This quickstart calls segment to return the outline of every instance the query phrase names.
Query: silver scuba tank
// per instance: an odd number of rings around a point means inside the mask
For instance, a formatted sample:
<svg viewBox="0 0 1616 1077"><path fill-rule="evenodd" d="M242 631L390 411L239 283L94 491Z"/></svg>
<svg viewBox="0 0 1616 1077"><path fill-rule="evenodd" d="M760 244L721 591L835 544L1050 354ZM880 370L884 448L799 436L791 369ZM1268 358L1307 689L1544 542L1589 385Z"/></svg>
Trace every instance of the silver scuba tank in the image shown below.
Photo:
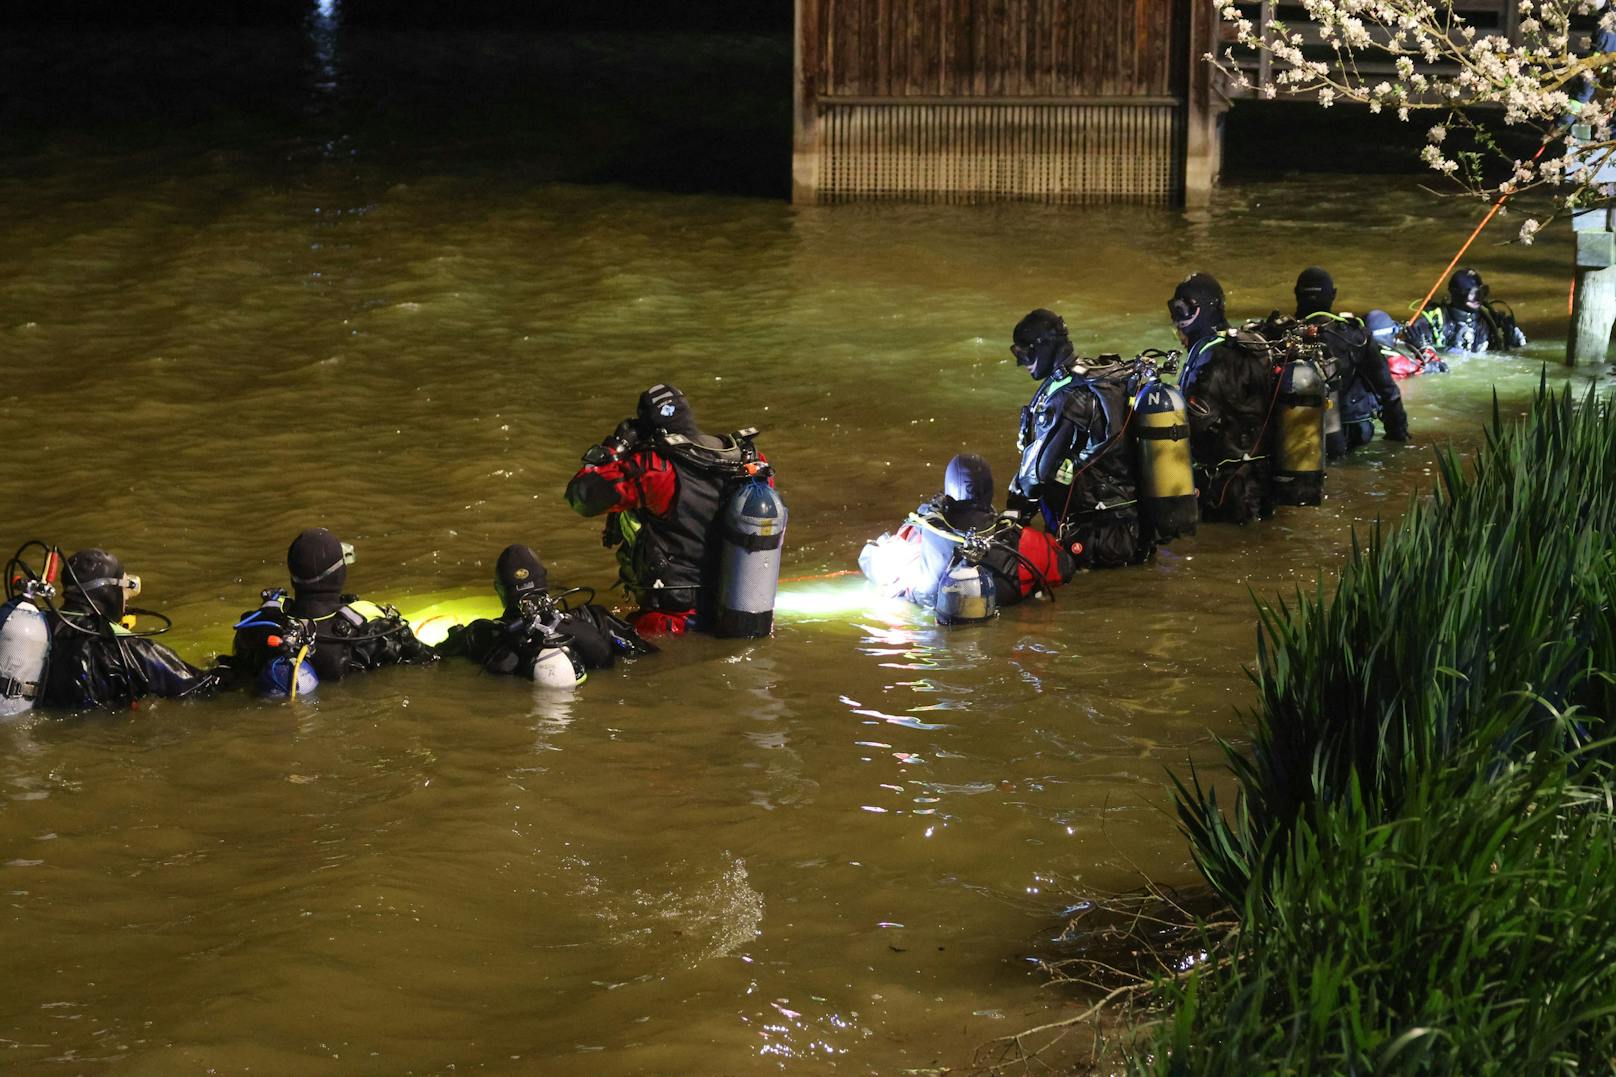
<svg viewBox="0 0 1616 1077"><path fill-rule="evenodd" d="M784 501L759 472L740 485L725 507L722 525L722 546L715 632L722 637L752 638L770 635L788 515Z"/></svg>
<svg viewBox="0 0 1616 1077"><path fill-rule="evenodd" d="M540 652L532 667L532 680L536 688L572 690L584 682L588 676L564 645L558 641L553 645L547 644Z"/></svg>
<svg viewBox="0 0 1616 1077"><path fill-rule="evenodd" d="M954 625L986 622L995 617L997 612L996 594L991 576L982 566L955 558L937 591L934 606L937 623L941 625Z"/></svg>
<svg viewBox="0 0 1616 1077"><path fill-rule="evenodd" d="M50 648L50 634L48 620L31 595L25 592L0 607L0 718L22 714L33 708L41 691Z"/></svg>
<svg viewBox="0 0 1616 1077"><path fill-rule="evenodd" d="M1339 410L1329 408L1330 398L1322 372L1308 359L1293 359L1283 368L1278 389L1279 428L1275 449L1276 463L1271 482L1274 502L1287 505L1318 505L1323 496L1326 415L1334 415L1336 428L1341 429Z"/></svg>
<svg viewBox="0 0 1616 1077"><path fill-rule="evenodd" d="M1133 430L1137 451L1142 509L1152 526L1158 543L1195 534L1199 515L1189 441L1190 431L1185 400L1179 389L1153 378L1145 384L1133 399Z"/></svg>

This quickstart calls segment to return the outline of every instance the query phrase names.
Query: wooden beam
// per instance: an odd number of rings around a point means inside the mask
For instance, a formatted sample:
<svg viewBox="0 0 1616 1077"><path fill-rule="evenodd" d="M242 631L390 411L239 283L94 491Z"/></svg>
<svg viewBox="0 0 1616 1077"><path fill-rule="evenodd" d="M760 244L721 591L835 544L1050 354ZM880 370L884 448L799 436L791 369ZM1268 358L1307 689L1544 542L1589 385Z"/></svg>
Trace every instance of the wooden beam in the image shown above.
<svg viewBox="0 0 1616 1077"><path fill-rule="evenodd" d="M820 149L820 113L818 95L822 66L822 20L825 0L794 0L795 52L793 73L794 95L793 151L792 160L792 202L799 205L813 204L818 200Z"/></svg>

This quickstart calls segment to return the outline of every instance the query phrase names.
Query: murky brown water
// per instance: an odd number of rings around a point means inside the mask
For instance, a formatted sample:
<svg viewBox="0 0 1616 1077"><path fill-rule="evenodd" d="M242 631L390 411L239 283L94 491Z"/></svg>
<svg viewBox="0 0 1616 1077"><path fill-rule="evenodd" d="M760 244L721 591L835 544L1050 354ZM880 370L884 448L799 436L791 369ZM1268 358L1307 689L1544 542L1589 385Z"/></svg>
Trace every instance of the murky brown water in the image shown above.
<svg viewBox="0 0 1616 1077"><path fill-rule="evenodd" d="M81 720L32 720L0 728L0 1064L21 1072L640 1073L884 1072L966 1064L975 1044L1042 1019L1056 1003L1030 961L1048 952L1063 905L1086 894L1195 877L1169 813L1164 768L1216 761L1215 734L1237 734L1254 631L1248 590L1271 596L1339 563L1349 532L1429 486L1433 442L1472 443L1496 383L1507 406L1522 400L1563 337L1567 246L1556 239L1530 249L1486 247L1474 259L1543 341L1528 359L1485 359L1407 387L1415 444L1377 445L1331 474L1329 503L1246 530L1208 528L1145 568L1080 578L1055 605L1013 610L991 628L945 632L867 601L850 579L789 584L776 639L752 643L682 640L630 670L595 676L574 698L541 695L453 664L359 677L297 707L233 698ZM676 381L711 428L758 424L793 512L788 576L850 569L860 544L935 490L951 453L975 448L1009 476L1016 410L1033 388L1005 351L1010 326L1033 305L1062 310L1083 347L1120 350L1172 343L1162 305L1178 277L1210 268L1247 314L1283 304L1297 268L1318 261L1334 270L1346 308L1403 303L1421 293L1471 218L1395 179L1312 178L1229 189L1210 212L1041 208L796 210L773 201L538 182L488 167L402 167L396 155L262 154L208 128L149 149L45 139L0 170L0 429L7 445L0 547L32 537L115 549L178 624L174 642L194 657L222 645L301 527L323 523L357 543L354 587L407 609L484 591L500 546L532 542L564 580L605 585L611 559L559 495L583 448L612 427L649 383Z"/></svg>

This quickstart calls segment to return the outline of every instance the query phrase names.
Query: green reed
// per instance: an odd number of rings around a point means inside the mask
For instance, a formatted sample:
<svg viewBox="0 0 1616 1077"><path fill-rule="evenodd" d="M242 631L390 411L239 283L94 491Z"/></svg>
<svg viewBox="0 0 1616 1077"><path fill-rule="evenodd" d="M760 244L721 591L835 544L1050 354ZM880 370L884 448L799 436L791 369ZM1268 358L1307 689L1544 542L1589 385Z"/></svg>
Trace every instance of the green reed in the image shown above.
<svg viewBox="0 0 1616 1077"><path fill-rule="evenodd" d="M1236 787L1230 812L1194 773L1177 787L1178 810L1197 865L1240 920L1234 934L1207 942L1208 962L1161 985L1166 1016L1148 1029L1133 1066L1145 1072L1551 1072L1616 1066L1616 835L1605 719L1612 715L1616 643L1610 599L1616 591L1616 430L1608 401L1540 389L1525 422L1506 424L1498 414L1468 470L1451 451L1441 455L1439 488L1391 530L1374 529L1351 556L1332 595L1323 588L1260 609L1255 729L1249 750L1224 746Z"/></svg>

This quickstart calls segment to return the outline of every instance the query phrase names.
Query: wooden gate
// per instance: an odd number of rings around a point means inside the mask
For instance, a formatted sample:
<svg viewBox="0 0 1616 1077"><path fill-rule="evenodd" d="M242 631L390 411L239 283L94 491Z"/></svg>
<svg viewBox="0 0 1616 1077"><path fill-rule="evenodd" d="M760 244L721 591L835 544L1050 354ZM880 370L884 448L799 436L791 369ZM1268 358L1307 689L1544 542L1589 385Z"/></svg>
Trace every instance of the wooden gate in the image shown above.
<svg viewBox="0 0 1616 1077"><path fill-rule="evenodd" d="M933 201L1028 200L1059 202L1114 200L1161 202L1179 200L1205 167L1195 169L1195 98L1210 106L1191 61L1191 41L1210 41L1213 15L1209 0L797 0L795 200L801 202L897 199Z"/></svg>

